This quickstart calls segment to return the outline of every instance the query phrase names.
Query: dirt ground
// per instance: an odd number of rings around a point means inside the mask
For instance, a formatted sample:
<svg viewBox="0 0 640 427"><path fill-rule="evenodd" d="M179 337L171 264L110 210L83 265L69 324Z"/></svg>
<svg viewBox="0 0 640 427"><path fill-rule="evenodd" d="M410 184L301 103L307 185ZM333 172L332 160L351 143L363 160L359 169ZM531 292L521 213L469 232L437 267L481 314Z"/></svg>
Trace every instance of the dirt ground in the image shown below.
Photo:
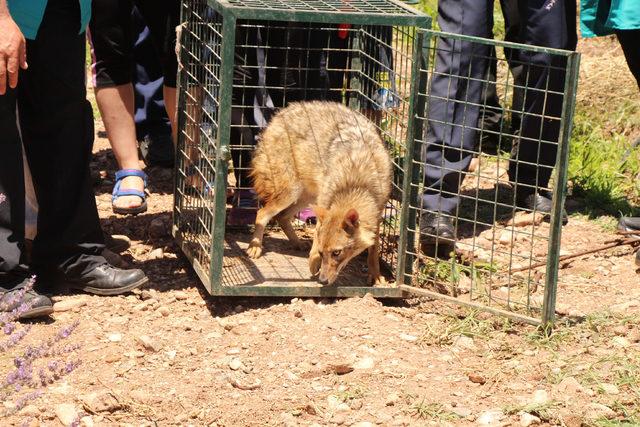
<svg viewBox="0 0 640 427"><path fill-rule="evenodd" d="M57 426L65 420L81 419L80 425L136 425L252 426L275 425L355 426L464 425L640 425L640 287L631 248L619 248L577 259L561 270L558 295L558 314L568 317L550 338L530 326L519 325L491 315L464 310L433 300L377 301L369 297L340 300L315 299L210 298L170 235L172 171L150 170L149 212L128 219L111 214L110 194L115 166L101 123L97 122L94 164L98 207L105 231L130 236L133 246L122 256L127 264L144 269L151 281L146 288L126 296L105 298L85 295L59 295L51 323L34 323L30 339L46 336L58 327L80 321L69 341L82 346L73 356L83 362L75 372L48 388L43 396L1 424ZM575 214L563 231L562 249L569 252L591 248L612 239L614 218L592 220ZM584 57L584 67L599 58Z"/></svg>

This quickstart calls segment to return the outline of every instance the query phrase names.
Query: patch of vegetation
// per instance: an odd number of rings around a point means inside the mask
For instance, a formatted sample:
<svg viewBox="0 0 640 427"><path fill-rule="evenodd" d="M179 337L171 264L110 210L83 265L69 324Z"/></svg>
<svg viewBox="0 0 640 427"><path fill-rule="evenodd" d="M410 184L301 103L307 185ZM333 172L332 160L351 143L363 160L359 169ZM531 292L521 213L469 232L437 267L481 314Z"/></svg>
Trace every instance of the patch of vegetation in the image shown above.
<svg viewBox="0 0 640 427"><path fill-rule="evenodd" d="M363 398L365 395L367 390L361 385L359 385L352 387L348 387L347 389L336 394L336 396L341 402L346 403L358 399Z"/></svg>
<svg viewBox="0 0 640 427"><path fill-rule="evenodd" d="M537 328L532 332L526 335L526 341L535 347L551 350L556 350L566 343L570 336L570 328L565 328L565 327L553 329L542 326Z"/></svg>
<svg viewBox="0 0 640 427"><path fill-rule="evenodd" d="M551 401L542 403L533 403L521 405L510 405L503 408L503 412L508 415L515 415L521 412L526 412L539 418L546 423L554 420L554 411L563 405L559 402L555 401Z"/></svg>
<svg viewBox="0 0 640 427"><path fill-rule="evenodd" d="M448 410L440 403L425 403L425 398L423 397L421 401L417 402L412 405L412 411L413 415L420 419L443 422L448 421L452 421L460 418L458 415Z"/></svg>
<svg viewBox="0 0 640 427"><path fill-rule="evenodd" d="M462 336L487 340L491 338L491 335L499 331L504 332L511 330L512 326L511 322L507 319L499 319L497 323L494 318L484 319L479 318L480 311L475 310L470 312L467 316L462 317L456 314L448 313L443 313L442 322L434 323L431 322L426 324L426 328L421 337L420 341L427 345L449 345L453 343L457 337Z"/></svg>

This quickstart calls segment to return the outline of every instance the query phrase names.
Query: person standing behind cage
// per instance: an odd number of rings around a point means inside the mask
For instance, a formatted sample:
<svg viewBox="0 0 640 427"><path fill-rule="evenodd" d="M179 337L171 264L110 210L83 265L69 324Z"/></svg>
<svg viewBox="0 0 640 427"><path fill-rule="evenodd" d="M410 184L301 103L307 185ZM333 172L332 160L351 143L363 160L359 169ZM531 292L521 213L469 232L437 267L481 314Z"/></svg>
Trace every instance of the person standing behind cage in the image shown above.
<svg viewBox="0 0 640 427"><path fill-rule="evenodd" d="M132 290L148 281L141 269L123 270L112 267L101 254L104 244L90 178L89 165L94 135L92 108L86 97L85 72L85 29L90 13L90 0L0 0L0 196L0 309L7 312L16 309L21 302L16 292L28 286L31 274L38 274L38 289L49 292L54 291L54 284L63 283L70 288L100 295L114 295ZM33 245L32 262L25 264L25 187L21 141L24 146L39 206L37 225L38 232ZM53 310L51 299L32 290L20 299L31 306L20 316L33 317L50 314Z"/></svg>
<svg viewBox="0 0 640 427"><path fill-rule="evenodd" d="M580 17L582 37L590 37L610 35L615 33L625 55L627 64L640 90L640 0L581 0ZM619 222L618 228L623 231L631 231L640 233L640 217L622 217ZM640 251L636 251L635 264L640 266ZM632 144L632 148L640 146L640 137Z"/></svg>
<svg viewBox="0 0 640 427"><path fill-rule="evenodd" d="M172 137L171 122L166 112L163 96L163 71L148 27L138 9L134 5L132 15L133 34L136 39L134 44L133 53L135 65L132 78L135 100L135 111L134 118L141 156L146 166L172 168L174 163L174 145Z"/></svg>
<svg viewBox="0 0 640 427"><path fill-rule="evenodd" d="M463 174L467 169L477 142L479 107L490 56L490 46L440 36L431 84L428 111L429 125L425 131L425 143L423 147L423 161L425 165L424 192L420 201L422 208L427 211L421 216L420 227L423 248L436 244L447 251L454 246L455 232L452 216L456 213L460 199L459 192ZM564 58L540 52L518 51L518 60L524 65L528 86L524 90L518 146L511 158L508 178L515 183L516 203L518 207L545 213L551 213L551 195L543 190L548 184L555 161L560 128L558 120L541 120L542 116L556 118L561 116L564 85ZM520 43L559 49L575 50L577 39L575 24L576 1L539 0L527 1L520 0L518 4L520 21ZM476 37L491 38L493 23L493 0L440 0L438 6L438 22L442 31ZM563 211L563 223L567 216Z"/></svg>
<svg viewBox="0 0 640 427"><path fill-rule="evenodd" d="M165 104L174 135L176 130L175 125L177 60L174 48L176 39L175 30L179 17L179 0L93 0L89 37L92 49L93 58L92 71L97 103L101 113L109 139L120 169L116 174L116 181L113 193L113 212L123 214L136 214L146 211L146 174L140 169L134 120L134 94L132 84L132 75L134 66L132 53L134 44L131 21L132 7L136 5L150 30L150 34L162 65L163 75L163 92Z"/></svg>

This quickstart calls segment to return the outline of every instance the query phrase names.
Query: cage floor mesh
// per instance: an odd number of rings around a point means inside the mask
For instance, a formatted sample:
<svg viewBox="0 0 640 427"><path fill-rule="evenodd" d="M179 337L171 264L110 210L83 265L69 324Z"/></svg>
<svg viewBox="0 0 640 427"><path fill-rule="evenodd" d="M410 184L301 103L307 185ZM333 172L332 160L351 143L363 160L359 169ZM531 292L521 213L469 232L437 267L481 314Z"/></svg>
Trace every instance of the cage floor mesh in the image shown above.
<svg viewBox="0 0 640 427"><path fill-rule="evenodd" d="M345 12L352 13L412 15L409 9L389 0L281 0L224 0L220 3L226 3L234 7L277 10L296 11L302 11L307 12L311 11L324 12Z"/></svg>
<svg viewBox="0 0 640 427"><path fill-rule="evenodd" d="M222 277L223 286L289 286L322 287L310 273L308 265L308 250L303 251L292 248L284 233L278 229L272 229L266 234L263 242L264 252L259 259L250 259L245 253L252 235L247 231L227 231L225 238ZM366 251L352 260L341 272L337 280L332 286L341 286L358 287L367 286ZM387 275L387 280L391 282L392 278ZM301 238L305 237L304 233Z"/></svg>

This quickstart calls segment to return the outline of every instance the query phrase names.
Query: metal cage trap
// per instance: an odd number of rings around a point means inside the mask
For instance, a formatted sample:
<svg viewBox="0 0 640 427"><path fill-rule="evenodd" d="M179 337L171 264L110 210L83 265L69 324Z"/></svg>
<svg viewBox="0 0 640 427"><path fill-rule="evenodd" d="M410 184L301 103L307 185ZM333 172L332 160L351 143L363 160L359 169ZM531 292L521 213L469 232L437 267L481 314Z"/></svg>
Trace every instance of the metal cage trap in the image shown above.
<svg viewBox="0 0 640 427"><path fill-rule="evenodd" d="M404 297L417 294L441 298L508 315L533 324L553 320L569 137L579 56L573 53L430 31L430 18L397 0L183 0L179 82L178 145L173 234L211 295L343 297L370 294L377 297ZM381 230L381 262L387 274L388 287L366 287L366 260L361 256L351 261L335 286L320 286L308 271L307 254L289 248L284 234L275 227L265 238L269 248L260 259L249 259L244 253L252 236L243 225L252 224L257 205L249 176L249 162L257 139L275 111L294 101L324 100L339 102L363 113L377 126L393 162L392 194L383 216ZM538 207L521 203L522 194L546 194L552 194L552 214L539 215ZM451 219L453 237L430 226L443 218ZM304 236L313 227L301 213L298 232ZM441 67L447 56L456 63L455 71ZM540 65L538 52L554 59ZM476 67L484 70L478 79Z"/></svg>

